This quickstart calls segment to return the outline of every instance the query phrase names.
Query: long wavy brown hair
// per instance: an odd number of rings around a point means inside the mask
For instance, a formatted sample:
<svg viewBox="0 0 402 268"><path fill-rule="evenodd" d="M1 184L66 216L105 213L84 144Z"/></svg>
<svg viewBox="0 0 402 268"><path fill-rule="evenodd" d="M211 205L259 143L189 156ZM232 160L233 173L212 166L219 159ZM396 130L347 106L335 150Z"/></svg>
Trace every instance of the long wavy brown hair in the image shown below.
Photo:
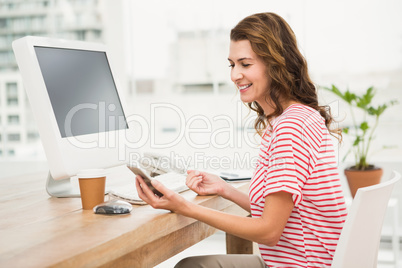
<svg viewBox="0 0 402 268"><path fill-rule="evenodd" d="M255 122L254 127L260 136L270 123L271 119L282 114L283 110L280 100L292 100L308 106L318 111L325 120L326 125L331 134L341 140L341 130L337 128L330 128L334 120L328 106L319 106L316 89L309 76L306 60L299 51L295 35L291 28L283 18L276 14L272 13L259 13L247 17L240 21L231 31L230 40L234 41L249 40L253 51L262 59L267 67L267 76L271 78L270 88L267 89L267 94L266 99L270 101L274 106L274 110L271 114L265 115L261 106L255 101L247 104L251 110L257 112L257 118Z"/></svg>

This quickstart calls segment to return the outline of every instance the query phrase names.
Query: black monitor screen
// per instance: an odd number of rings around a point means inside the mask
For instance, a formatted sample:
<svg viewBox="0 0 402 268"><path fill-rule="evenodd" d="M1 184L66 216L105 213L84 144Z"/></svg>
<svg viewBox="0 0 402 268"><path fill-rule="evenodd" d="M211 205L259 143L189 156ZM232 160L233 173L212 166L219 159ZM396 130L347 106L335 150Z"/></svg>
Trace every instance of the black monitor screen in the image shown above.
<svg viewBox="0 0 402 268"><path fill-rule="evenodd" d="M62 137L66 137L97 133L128 128L124 113L110 68L108 60L105 52L58 48L42 47L36 46L35 50L43 77L60 132Z"/></svg>

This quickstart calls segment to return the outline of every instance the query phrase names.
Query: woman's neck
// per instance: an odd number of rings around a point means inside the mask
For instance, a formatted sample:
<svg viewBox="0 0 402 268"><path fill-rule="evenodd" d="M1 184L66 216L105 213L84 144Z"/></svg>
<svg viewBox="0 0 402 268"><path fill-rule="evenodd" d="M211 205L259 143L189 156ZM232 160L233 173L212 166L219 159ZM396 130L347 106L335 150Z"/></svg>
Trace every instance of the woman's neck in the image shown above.
<svg viewBox="0 0 402 268"><path fill-rule="evenodd" d="M265 115L267 115L272 114L275 110L275 106L273 103L269 103L267 100L267 102L260 104L259 102L259 104L263 110ZM290 106L294 104L298 104L299 102L291 100L289 100L285 101L279 102L284 111L285 110Z"/></svg>

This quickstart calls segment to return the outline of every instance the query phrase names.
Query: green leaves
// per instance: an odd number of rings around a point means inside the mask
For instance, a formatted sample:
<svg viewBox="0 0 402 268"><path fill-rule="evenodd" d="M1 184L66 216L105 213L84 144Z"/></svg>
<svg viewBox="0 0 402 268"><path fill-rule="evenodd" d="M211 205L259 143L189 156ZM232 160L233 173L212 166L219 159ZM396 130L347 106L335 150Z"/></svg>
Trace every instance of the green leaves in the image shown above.
<svg viewBox="0 0 402 268"><path fill-rule="evenodd" d="M368 88L365 94L360 97L356 97L356 103L357 107L361 108L362 109L367 110L375 94L374 88L373 87L369 87L371 88Z"/></svg>
<svg viewBox="0 0 402 268"><path fill-rule="evenodd" d="M363 95L359 96L351 92L348 88L343 94L339 89L339 88L334 85L330 87L323 87L324 89L329 91L333 93L342 99L350 105L362 109L370 115L379 116L388 108L399 103L397 100L392 100L388 102L378 106L376 108L370 105L376 93L374 87L369 87Z"/></svg>
<svg viewBox="0 0 402 268"><path fill-rule="evenodd" d="M368 122L367 121L363 121L365 122L362 122L359 128L364 132L368 130L369 128Z"/></svg>
<svg viewBox="0 0 402 268"><path fill-rule="evenodd" d="M348 89L344 92L334 85L330 87L322 87L326 90L330 91L343 100L349 105L353 123L353 127L347 127L342 129L343 133L350 135L354 138L353 144L345 156L344 160L349 153L353 152L355 156L355 166L362 170L366 169L369 165L367 161L367 157L370 146L374 138L374 133L379 121L379 117L383 114L385 110L394 105L398 104L398 100L393 100L376 106L371 105L376 93L374 87L370 87L360 96L352 92ZM363 110L363 115L361 120L356 120L354 112L355 108Z"/></svg>
<svg viewBox="0 0 402 268"><path fill-rule="evenodd" d="M352 93L348 90L344 93L343 93L334 85L333 84L331 88L325 87L323 88L330 91L338 96L348 103L350 104L354 101L356 100L357 96L353 93Z"/></svg>
<svg viewBox="0 0 402 268"><path fill-rule="evenodd" d="M353 146L358 146L358 145L362 140L363 142L363 140L362 136L356 136L356 138L353 144Z"/></svg>
<svg viewBox="0 0 402 268"><path fill-rule="evenodd" d="M377 108L371 107L368 108L367 111L369 115L377 116L378 117L388 108L399 103L398 102L397 100L391 100L390 102L377 106Z"/></svg>

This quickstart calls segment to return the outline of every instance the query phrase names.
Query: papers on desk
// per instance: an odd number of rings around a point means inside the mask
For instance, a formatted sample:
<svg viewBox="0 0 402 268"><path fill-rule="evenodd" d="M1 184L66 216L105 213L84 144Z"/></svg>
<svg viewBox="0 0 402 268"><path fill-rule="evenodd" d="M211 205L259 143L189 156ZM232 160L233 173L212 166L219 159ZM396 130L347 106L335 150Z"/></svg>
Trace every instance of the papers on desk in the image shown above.
<svg viewBox="0 0 402 268"><path fill-rule="evenodd" d="M114 188L108 191L109 196L126 201L132 204L142 205L146 204L138 195L135 183L131 183L128 185L124 185L124 187L121 186L117 188ZM178 193L185 191L189 189L186 184L186 174L171 173L167 173L157 176L153 178L156 179L160 182L166 187Z"/></svg>
<svg viewBox="0 0 402 268"><path fill-rule="evenodd" d="M111 190L109 192L108 190L108 195L113 198L122 200L131 203L129 204L145 205L146 203L141 199L139 197L137 192L125 192L127 193L122 192L118 192Z"/></svg>

